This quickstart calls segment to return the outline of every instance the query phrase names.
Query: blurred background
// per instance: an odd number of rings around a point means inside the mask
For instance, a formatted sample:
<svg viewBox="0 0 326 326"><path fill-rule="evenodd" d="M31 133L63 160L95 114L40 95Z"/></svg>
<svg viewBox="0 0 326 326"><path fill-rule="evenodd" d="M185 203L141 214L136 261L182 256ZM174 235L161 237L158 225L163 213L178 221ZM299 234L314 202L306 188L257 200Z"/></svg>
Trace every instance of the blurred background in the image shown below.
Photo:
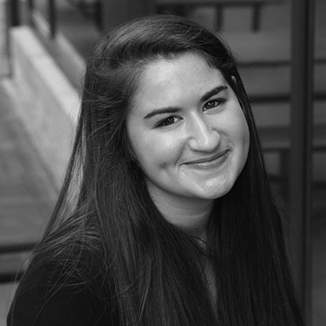
<svg viewBox="0 0 326 326"><path fill-rule="evenodd" d="M205 25L223 37L236 55L240 72L250 98L261 137L264 155L275 198L283 213L289 251L301 302L309 325L318 326L326 325L326 19L326 0L102 0L0 0L0 326L4 326L9 305L19 278L23 272L31 251L40 238L56 200L71 148L78 111L86 59L93 45L100 36L113 27L134 17L155 13L169 13L186 16ZM298 82L303 88L293 86Z"/></svg>

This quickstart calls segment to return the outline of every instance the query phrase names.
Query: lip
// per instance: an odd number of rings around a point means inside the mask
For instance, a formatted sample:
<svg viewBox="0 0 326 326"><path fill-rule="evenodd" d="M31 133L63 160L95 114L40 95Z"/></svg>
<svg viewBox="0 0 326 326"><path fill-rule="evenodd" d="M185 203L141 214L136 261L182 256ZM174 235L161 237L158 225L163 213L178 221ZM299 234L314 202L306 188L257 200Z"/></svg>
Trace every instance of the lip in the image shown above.
<svg viewBox="0 0 326 326"><path fill-rule="evenodd" d="M223 151L218 153L210 157L206 158L204 158L184 163L187 166L200 169L208 169L215 168L223 164L227 158L229 153L229 150L225 150Z"/></svg>

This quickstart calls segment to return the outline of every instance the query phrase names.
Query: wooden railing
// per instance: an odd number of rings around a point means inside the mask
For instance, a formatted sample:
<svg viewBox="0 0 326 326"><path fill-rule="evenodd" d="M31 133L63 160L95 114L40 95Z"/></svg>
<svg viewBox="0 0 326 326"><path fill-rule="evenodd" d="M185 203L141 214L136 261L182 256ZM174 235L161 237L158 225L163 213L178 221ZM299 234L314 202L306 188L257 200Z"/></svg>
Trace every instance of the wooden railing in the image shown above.
<svg viewBox="0 0 326 326"><path fill-rule="evenodd" d="M272 3L282 3L282 0L156 0L157 10L159 12L170 11L174 13L186 16L188 11L196 7L200 7L209 6L216 8L216 29L218 30L222 29L224 21L224 9L228 7L251 7L253 11L252 20L251 26L253 31L258 31L261 26L261 11L263 6Z"/></svg>
<svg viewBox="0 0 326 326"><path fill-rule="evenodd" d="M286 126L287 127L275 127L263 128L259 129L259 132L262 144L262 148L264 153L277 153L279 156L279 166L278 177L281 182L281 194L284 200L288 200L289 194L289 178L291 165L290 158L291 145L290 136L290 127ZM317 125L314 127L313 148L313 152L326 152L326 125Z"/></svg>

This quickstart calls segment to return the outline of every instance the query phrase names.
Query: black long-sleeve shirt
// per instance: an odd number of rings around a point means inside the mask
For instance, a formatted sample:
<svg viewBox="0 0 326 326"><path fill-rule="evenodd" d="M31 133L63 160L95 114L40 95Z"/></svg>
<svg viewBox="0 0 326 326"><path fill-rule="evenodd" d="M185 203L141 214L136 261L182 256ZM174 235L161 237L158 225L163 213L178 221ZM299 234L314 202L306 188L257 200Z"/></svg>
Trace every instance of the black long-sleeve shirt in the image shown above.
<svg viewBox="0 0 326 326"><path fill-rule="evenodd" d="M15 299L11 306L7 319L7 326L58 326L65 325L74 326L92 325L102 326L117 325L113 317L112 308L107 300L100 299L98 295L88 285L78 285L75 280L71 281L67 280L63 274L53 273L50 265L46 267L40 267L30 266L17 289ZM60 284L66 285L60 288Z"/></svg>

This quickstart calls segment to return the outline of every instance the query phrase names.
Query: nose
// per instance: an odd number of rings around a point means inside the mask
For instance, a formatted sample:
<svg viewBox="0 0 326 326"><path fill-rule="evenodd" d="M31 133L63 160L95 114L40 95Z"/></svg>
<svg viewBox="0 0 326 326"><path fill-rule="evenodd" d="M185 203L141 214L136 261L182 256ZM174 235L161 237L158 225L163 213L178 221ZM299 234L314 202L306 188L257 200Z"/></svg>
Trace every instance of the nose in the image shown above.
<svg viewBox="0 0 326 326"><path fill-rule="evenodd" d="M192 120L188 127L189 136L188 141L189 146L192 150L199 151L205 151L207 152L215 150L219 144L221 136L217 129L213 126L212 121L209 121L209 117L195 116Z"/></svg>

